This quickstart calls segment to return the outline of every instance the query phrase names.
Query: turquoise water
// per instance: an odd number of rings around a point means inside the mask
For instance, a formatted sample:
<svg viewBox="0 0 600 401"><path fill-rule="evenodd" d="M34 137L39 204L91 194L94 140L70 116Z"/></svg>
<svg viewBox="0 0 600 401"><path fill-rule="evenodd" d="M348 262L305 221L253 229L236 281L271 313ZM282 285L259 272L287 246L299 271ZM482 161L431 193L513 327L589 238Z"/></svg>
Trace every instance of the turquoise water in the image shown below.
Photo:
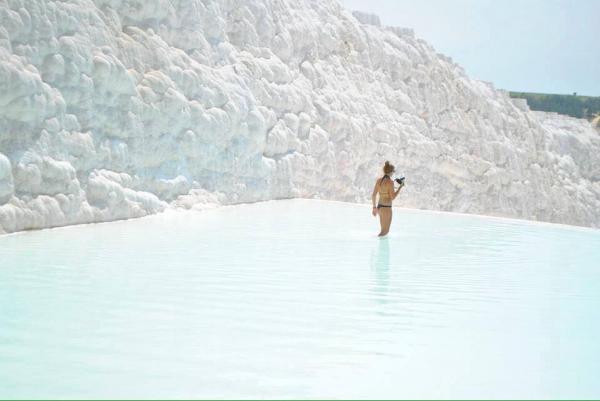
<svg viewBox="0 0 600 401"><path fill-rule="evenodd" d="M509 220L395 209L391 235L386 239L377 239L378 225L368 206L324 201L288 200L227 207L201 212L170 213L137 220L39 231L0 237L0 398L222 398L226 397L263 398L599 398L600 392L600 230Z"/></svg>

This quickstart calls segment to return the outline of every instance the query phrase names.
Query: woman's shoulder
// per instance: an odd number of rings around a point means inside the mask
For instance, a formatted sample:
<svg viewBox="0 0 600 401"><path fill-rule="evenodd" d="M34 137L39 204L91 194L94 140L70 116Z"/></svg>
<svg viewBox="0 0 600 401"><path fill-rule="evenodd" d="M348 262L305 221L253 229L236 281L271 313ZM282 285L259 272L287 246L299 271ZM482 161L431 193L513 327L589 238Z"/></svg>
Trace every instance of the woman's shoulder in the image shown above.
<svg viewBox="0 0 600 401"><path fill-rule="evenodd" d="M389 177L381 177L376 179L376 185L388 185L392 182L390 178L389 180Z"/></svg>

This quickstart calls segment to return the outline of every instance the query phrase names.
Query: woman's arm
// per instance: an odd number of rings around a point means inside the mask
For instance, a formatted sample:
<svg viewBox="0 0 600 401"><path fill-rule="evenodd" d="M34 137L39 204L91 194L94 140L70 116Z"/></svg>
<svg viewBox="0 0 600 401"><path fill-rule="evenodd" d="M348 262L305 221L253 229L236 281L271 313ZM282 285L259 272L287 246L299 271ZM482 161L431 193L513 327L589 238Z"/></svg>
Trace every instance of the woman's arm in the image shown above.
<svg viewBox="0 0 600 401"><path fill-rule="evenodd" d="M372 194L372 202L373 208L372 213L374 217L377 213L376 202L378 183L378 181L376 181Z"/></svg>
<svg viewBox="0 0 600 401"><path fill-rule="evenodd" d="M404 183L400 184L400 185L397 190L394 191L394 189L393 182L389 184L388 191L389 196L392 201L396 198L398 194L404 185Z"/></svg>

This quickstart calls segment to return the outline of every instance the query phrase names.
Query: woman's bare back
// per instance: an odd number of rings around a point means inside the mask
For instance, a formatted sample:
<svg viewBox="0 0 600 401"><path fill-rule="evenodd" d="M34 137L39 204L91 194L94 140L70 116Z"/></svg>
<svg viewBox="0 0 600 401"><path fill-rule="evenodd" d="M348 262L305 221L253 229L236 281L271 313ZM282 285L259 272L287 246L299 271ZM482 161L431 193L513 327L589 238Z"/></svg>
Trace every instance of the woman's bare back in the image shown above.
<svg viewBox="0 0 600 401"><path fill-rule="evenodd" d="M377 203L388 206L392 204L392 199L389 192L393 192L393 187L392 180L388 177L384 177L377 180L377 191L379 195L379 202Z"/></svg>

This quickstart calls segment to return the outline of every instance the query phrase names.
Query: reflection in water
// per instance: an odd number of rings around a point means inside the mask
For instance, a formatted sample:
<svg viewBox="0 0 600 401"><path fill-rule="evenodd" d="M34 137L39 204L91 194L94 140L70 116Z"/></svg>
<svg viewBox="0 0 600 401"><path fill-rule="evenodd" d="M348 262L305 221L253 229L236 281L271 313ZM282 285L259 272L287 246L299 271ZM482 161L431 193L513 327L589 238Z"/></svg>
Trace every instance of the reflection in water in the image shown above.
<svg viewBox="0 0 600 401"><path fill-rule="evenodd" d="M375 285L374 292L376 295L376 299L379 304L387 304L387 296L389 292L390 276L390 256L389 237L384 237L377 240L378 244L374 251L372 256L371 267L375 274Z"/></svg>

